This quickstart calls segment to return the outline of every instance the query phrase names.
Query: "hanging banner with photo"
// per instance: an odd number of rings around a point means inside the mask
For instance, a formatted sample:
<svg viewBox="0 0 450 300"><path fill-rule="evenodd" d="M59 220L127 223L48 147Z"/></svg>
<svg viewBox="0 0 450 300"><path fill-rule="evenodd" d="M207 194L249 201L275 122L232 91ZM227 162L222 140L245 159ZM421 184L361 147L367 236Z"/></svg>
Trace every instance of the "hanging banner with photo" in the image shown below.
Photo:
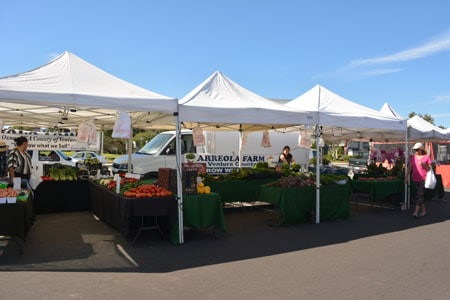
<svg viewBox="0 0 450 300"><path fill-rule="evenodd" d="M203 131L200 126L197 126L192 129L194 144L194 146L204 146L205 144L205 137L203 133Z"/></svg>
<svg viewBox="0 0 450 300"><path fill-rule="evenodd" d="M241 130L240 135L240 150L243 150L246 146L248 138L248 132L242 132Z"/></svg>
<svg viewBox="0 0 450 300"><path fill-rule="evenodd" d="M84 121L83 121L79 124L77 132L77 138L78 142L87 143L95 143L97 142L97 138L96 127L94 121L94 119L89 119Z"/></svg>
<svg viewBox="0 0 450 300"><path fill-rule="evenodd" d="M271 147L270 136L268 131L266 129L263 133L262 141L261 142L261 146L266 148Z"/></svg>
<svg viewBox="0 0 450 300"><path fill-rule="evenodd" d="M299 133L298 142L298 146L302 148L307 148L307 149L311 148L311 141L310 137L306 131L302 131Z"/></svg>
<svg viewBox="0 0 450 300"><path fill-rule="evenodd" d="M131 136L131 120L127 112L120 111L117 118L113 128L112 137L113 138L130 138Z"/></svg>

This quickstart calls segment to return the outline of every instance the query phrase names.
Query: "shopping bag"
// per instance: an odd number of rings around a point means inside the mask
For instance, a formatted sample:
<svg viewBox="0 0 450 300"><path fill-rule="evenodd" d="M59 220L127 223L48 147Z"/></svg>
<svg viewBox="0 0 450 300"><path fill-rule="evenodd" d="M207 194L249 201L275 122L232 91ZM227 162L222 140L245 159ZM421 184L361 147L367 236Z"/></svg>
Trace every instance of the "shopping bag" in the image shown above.
<svg viewBox="0 0 450 300"><path fill-rule="evenodd" d="M425 186L426 189L434 189L436 185L437 181L437 180L432 168L430 168L430 169L427 173L424 186Z"/></svg>

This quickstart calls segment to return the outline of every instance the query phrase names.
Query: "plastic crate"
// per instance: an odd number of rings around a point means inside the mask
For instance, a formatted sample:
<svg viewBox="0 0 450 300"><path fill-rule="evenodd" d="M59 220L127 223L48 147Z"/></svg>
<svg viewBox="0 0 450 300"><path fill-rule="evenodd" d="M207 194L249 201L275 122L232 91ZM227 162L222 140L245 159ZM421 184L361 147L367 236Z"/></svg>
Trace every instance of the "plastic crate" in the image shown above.
<svg viewBox="0 0 450 300"><path fill-rule="evenodd" d="M197 188L196 188L198 172L197 170L190 170L188 171L183 171L182 177L183 183L183 194L192 195L197 194Z"/></svg>

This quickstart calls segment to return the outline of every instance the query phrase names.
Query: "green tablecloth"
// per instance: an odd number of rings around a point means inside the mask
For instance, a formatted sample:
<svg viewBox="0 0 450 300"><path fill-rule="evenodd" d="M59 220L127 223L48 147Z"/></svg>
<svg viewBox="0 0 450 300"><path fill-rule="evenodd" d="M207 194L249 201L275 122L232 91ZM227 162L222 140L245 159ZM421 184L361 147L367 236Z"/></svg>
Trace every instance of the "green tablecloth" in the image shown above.
<svg viewBox="0 0 450 300"><path fill-rule="evenodd" d="M326 185L321 187L320 192L320 221L324 220L347 219L350 214L349 202L351 195L351 184L339 185L332 185ZM314 203L314 210L315 208L315 202Z"/></svg>
<svg viewBox="0 0 450 300"><path fill-rule="evenodd" d="M400 180L373 181L367 181L353 180L352 185L353 191L357 193L364 193L368 194L371 201L379 201L385 198L390 195L396 194L400 194L400 195L404 194L404 182ZM403 199L400 196L399 199Z"/></svg>
<svg viewBox="0 0 450 300"><path fill-rule="evenodd" d="M207 184L211 187L211 191L220 194L223 203L228 202L251 202L258 201L261 185L278 179L270 178L272 179L253 179L241 180L219 181L211 182Z"/></svg>
<svg viewBox="0 0 450 300"><path fill-rule="evenodd" d="M265 185L261 186L260 200L271 203L278 207L280 211L280 218L276 224L294 224L304 222L308 220L308 215L315 212L316 202L316 191L314 187L280 187ZM349 201L351 193L351 189L349 184L343 185L332 185L322 186L320 190L320 220L345 219L349 217Z"/></svg>
<svg viewBox="0 0 450 300"><path fill-rule="evenodd" d="M274 204L280 211L280 216L276 225L287 224L294 224L303 222L308 219L307 214L311 212L314 206L315 190L313 187L294 187L290 188L273 186L266 185L262 185L259 200L262 201Z"/></svg>
<svg viewBox="0 0 450 300"><path fill-rule="evenodd" d="M183 211L184 225L190 227L204 228L205 227L213 226L213 230L214 236L218 237L223 236L226 231L226 228L221 197L218 193L211 193L209 194L185 195L183 197Z"/></svg>
<svg viewBox="0 0 450 300"><path fill-rule="evenodd" d="M183 195L183 222L185 227L200 228L206 228L212 226L214 236L218 238L223 236L226 231L225 219L223 211L223 206L221 196L217 193L208 193L210 194ZM171 236L171 241L175 244L179 244L179 233L178 222L176 222L177 225L172 227Z"/></svg>

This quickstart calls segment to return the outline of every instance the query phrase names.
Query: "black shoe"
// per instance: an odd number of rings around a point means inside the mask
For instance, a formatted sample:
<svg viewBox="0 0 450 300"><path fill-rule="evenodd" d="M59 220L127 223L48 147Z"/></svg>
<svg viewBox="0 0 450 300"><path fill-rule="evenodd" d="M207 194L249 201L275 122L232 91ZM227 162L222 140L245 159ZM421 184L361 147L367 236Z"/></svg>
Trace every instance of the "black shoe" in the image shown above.
<svg viewBox="0 0 450 300"><path fill-rule="evenodd" d="M416 220L417 219L420 217L416 214L413 214L413 216Z"/></svg>

